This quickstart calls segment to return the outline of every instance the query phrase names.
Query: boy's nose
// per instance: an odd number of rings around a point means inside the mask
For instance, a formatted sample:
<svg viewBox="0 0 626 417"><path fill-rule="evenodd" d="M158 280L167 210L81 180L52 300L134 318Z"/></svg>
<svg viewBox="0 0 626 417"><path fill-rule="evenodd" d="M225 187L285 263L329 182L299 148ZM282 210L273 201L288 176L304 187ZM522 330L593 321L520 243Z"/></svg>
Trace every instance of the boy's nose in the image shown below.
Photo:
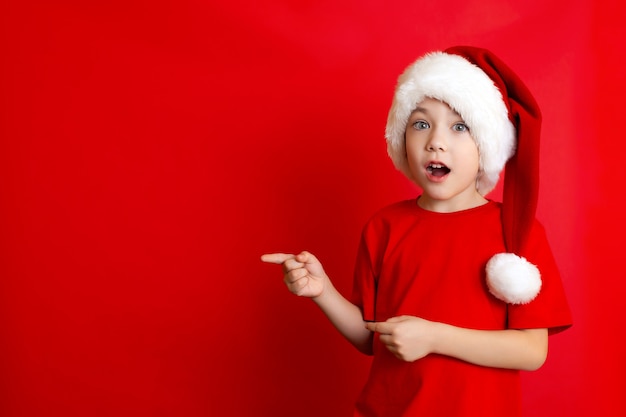
<svg viewBox="0 0 626 417"><path fill-rule="evenodd" d="M430 137L426 144L426 149L429 151L446 151L446 141L443 132L441 132L437 129L434 129L431 133Z"/></svg>

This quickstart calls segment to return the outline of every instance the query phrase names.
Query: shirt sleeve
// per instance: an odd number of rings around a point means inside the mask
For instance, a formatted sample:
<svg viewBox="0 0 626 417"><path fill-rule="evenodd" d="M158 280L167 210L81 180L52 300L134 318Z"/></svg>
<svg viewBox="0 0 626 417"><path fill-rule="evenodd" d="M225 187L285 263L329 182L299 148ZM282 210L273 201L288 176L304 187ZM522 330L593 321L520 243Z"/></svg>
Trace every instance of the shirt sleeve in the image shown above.
<svg viewBox="0 0 626 417"><path fill-rule="evenodd" d="M542 283L541 289L536 298L527 304L521 305L508 305L508 327L517 329L540 328L548 328L551 335L564 330L572 325L572 317L558 269L546 237L545 230L539 222L535 221L526 249L523 255L530 262L536 265L540 271Z"/></svg>
<svg viewBox="0 0 626 417"><path fill-rule="evenodd" d="M372 268L371 255L367 244L365 230L362 235L357 254L356 262L354 270L354 277L352 294L350 300L352 302L361 309L364 321L375 321L376 289L376 278Z"/></svg>

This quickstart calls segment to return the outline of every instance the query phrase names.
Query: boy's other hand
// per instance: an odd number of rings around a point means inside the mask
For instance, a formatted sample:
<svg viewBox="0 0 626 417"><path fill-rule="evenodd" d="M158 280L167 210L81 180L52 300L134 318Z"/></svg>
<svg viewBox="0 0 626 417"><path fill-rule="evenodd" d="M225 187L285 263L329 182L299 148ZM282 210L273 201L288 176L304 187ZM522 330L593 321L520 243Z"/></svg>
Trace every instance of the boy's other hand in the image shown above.
<svg viewBox="0 0 626 417"><path fill-rule="evenodd" d="M379 334L380 341L399 359L410 362L420 359L432 352L432 347L433 327L434 323L414 316L398 316L390 319L384 322L370 322L366 323L366 328L371 331Z"/></svg>

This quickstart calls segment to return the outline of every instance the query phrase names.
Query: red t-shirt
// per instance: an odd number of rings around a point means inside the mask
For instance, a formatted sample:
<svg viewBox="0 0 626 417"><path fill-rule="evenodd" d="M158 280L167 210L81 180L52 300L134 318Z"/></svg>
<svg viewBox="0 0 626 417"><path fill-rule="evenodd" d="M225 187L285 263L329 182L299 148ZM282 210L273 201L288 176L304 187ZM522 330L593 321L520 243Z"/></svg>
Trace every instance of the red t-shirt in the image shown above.
<svg viewBox="0 0 626 417"><path fill-rule="evenodd" d="M364 228L357 258L352 301L361 308L365 320L384 321L392 317L408 315L467 328L490 330L536 328L549 328L552 334L571 325L571 316L557 269L542 226L536 221L531 233L527 253L521 254L540 269L543 287L536 299L525 305L508 305L490 294L486 286L485 265L494 254L505 252L500 213L501 205L491 201L481 207L450 213L430 212L419 207L414 199L388 206L375 215ZM374 356L369 378L357 402L355 416L456 416L521 416L521 399L519 371L478 366L446 356L432 354L411 363L399 360L383 346L376 337L374 341Z"/></svg>

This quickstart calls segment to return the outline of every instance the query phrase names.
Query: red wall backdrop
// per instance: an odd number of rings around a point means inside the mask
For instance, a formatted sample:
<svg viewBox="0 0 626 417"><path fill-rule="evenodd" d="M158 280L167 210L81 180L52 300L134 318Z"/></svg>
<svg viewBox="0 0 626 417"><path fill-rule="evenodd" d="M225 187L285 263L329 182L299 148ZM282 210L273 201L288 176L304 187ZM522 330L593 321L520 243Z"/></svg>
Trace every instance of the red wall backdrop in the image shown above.
<svg viewBox="0 0 626 417"><path fill-rule="evenodd" d="M407 64L426 51L461 43L485 46L495 51L527 81L543 109L542 190L538 215L547 228L575 314L576 327L552 339L549 361L540 371L524 375L526 416L624 416L625 363L622 317L626 275L620 261L626 229L623 217L624 167L623 98L625 93L623 12L616 1L377 1L143 1L16 0L1 3L0 23L0 416L347 416L367 373L368 360L346 345L309 301L290 296L282 284L279 269L258 262L263 252L311 250L321 258L341 291L350 290L352 266L361 225L378 207L417 193L393 168L384 151L383 128L396 77Z"/></svg>

